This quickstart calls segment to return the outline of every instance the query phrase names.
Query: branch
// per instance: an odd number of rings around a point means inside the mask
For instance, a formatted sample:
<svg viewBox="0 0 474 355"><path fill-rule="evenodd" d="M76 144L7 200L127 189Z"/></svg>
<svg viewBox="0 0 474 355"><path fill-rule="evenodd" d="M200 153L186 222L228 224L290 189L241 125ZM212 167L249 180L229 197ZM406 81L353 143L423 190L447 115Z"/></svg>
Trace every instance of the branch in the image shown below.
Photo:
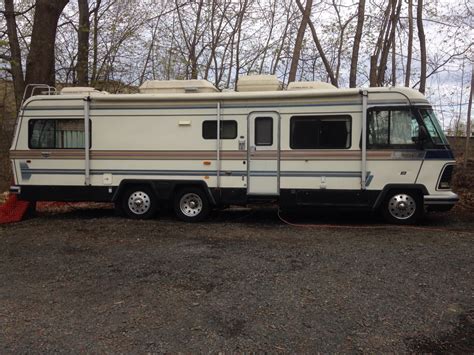
<svg viewBox="0 0 474 355"><path fill-rule="evenodd" d="M13 12L13 16L15 16L15 17L24 15L30 11L35 8L36 4L34 4L25 10L21 12L16 12L18 11ZM6 16L8 12L9 11L1 10L0 13Z"/></svg>
<svg viewBox="0 0 474 355"><path fill-rule="evenodd" d="M426 79L428 78L439 71L441 68L454 58L461 56L470 50L470 49L474 44L472 43L470 43L468 47L463 51L459 53L455 53L450 55L447 59L440 64L435 67L426 77ZM419 81L415 83L412 87L413 88L420 84L420 79Z"/></svg>

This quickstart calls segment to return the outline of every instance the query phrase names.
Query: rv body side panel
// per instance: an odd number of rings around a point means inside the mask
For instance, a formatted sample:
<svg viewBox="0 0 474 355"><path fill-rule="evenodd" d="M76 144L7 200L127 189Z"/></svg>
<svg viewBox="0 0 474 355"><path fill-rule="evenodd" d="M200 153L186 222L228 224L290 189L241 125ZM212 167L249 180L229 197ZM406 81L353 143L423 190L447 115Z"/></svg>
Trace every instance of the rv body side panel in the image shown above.
<svg viewBox="0 0 474 355"><path fill-rule="evenodd" d="M51 149L29 147L29 125L35 120L51 119L64 120L84 120L83 97L60 97L34 98L26 103L11 153L16 184L24 187L24 196L30 199L53 199L78 200L91 199L100 201L116 199L123 183L163 182L163 188L154 190L165 197L179 183L201 184L209 189L216 203L245 203L251 198L248 188L250 172L261 174L261 191L250 191L270 200L279 199L281 204L308 206L323 206L373 207L387 186L425 186L429 194L448 196L450 192L436 190L438 175L432 171L441 172L443 165L454 160L449 158L425 159L425 152L417 149L367 149L367 168L366 191L361 191L361 133L362 99L357 90L346 90L332 96L328 94L320 96L271 95L267 97L248 94L247 100L238 95L211 95L191 94L182 100L121 95L98 100L92 97L90 109L91 140L90 153L90 187L85 185L84 148ZM347 146L311 149L292 146L292 119L330 120L341 116L349 133ZM249 168L250 146L254 143L255 127L255 120L249 119L253 113L273 112L278 118L272 132L273 143L252 156L259 168ZM206 122L217 120L217 101L221 104L220 119L224 122L235 122L236 130L230 138L222 137L218 150L216 138L205 138L204 127ZM395 105L408 107L407 101L401 94L393 98L394 93L374 94L369 94L369 105ZM267 183L273 186L266 191Z"/></svg>

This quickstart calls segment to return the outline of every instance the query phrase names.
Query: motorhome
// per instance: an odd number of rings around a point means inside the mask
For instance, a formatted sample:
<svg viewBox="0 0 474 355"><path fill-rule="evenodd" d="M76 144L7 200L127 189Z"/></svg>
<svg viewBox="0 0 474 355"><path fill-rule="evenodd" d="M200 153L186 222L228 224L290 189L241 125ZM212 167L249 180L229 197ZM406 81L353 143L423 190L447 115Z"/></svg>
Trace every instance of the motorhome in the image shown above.
<svg viewBox="0 0 474 355"><path fill-rule="evenodd" d="M278 79L271 76L240 77L235 91L220 91L207 81L201 80L144 82L137 94L110 94L89 88L66 88L57 93L51 87L33 86L33 95L22 103L10 154L15 182L10 191L18 194L20 199L32 201L111 201L130 218L152 218L160 208L171 206L179 218L185 221L200 221L207 217L211 209L269 201L276 202L282 208L350 208L381 212L390 223L414 223L425 211L450 209L459 199L451 190L451 179L455 160L429 101L417 91L403 87L344 89L320 82L293 82L284 91Z"/></svg>

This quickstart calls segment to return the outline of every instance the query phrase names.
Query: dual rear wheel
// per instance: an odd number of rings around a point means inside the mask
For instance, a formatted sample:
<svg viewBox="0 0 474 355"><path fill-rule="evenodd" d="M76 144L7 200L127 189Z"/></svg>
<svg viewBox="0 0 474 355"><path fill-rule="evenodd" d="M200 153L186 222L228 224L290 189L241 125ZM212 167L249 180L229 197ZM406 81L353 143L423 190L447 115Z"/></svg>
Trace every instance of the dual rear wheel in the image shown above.
<svg viewBox="0 0 474 355"><path fill-rule="evenodd" d="M174 211L177 217L182 220L188 222L197 222L201 221L207 217L210 211L210 207L208 199L203 190L197 187L186 187L177 191L174 196L173 203ZM129 187L122 195L120 208L129 218L136 219L149 219L154 217L158 209L158 200L155 194L149 186L143 185Z"/></svg>

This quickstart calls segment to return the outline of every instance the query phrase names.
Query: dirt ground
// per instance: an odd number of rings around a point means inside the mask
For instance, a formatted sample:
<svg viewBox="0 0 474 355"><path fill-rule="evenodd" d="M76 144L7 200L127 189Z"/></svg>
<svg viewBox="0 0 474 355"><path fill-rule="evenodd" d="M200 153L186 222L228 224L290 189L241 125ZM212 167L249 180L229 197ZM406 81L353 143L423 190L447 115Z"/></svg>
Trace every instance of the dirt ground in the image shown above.
<svg viewBox="0 0 474 355"><path fill-rule="evenodd" d="M110 208L75 208L65 212L43 211L36 217L17 224L0 226L0 353L59 352L129 353L134 352L215 352L219 351L326 352L448 351L472 353L474 349L474 307L473 290L474 220L471 214L430 215L419 228L385 226L368 216L349 214L283 215L287 219L300 224L338 223L341 227L293 227L280 222L273 208L217 212L208 223L186 224L166 215L150 221L134 221L115 217Z"/></svg>

